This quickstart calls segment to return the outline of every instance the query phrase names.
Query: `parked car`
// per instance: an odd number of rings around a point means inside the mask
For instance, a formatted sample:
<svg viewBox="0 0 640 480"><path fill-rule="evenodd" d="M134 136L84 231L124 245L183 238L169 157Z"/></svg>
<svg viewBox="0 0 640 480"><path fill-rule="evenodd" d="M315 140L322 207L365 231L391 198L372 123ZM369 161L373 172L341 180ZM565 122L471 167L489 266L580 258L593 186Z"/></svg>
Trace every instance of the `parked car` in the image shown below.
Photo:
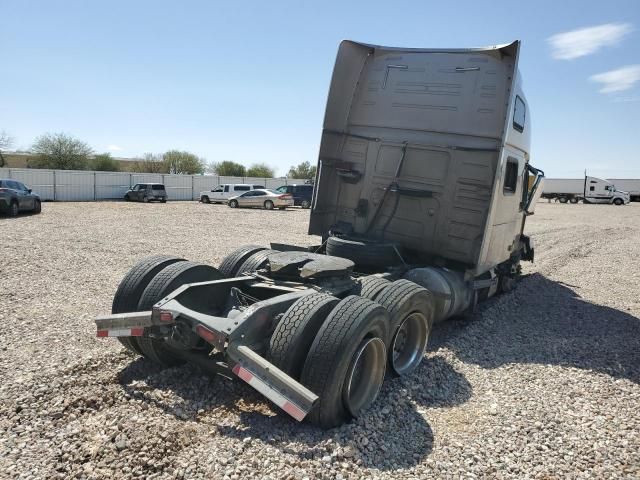
<svg viewBox="0 0 640 480"><path fill-rule="evenodd" d="M307 184L297 185L285 185L278 188L274 191L281 193L287 193L292 195L294 202L294 206L300 206L303 208L310 208L313 194L313 184Z"/></svg>
<svg viewBox="0 0 640 480"><path fill-rule="evenodd" d="M238 196L241 193L257 189L265 189L264 185L238 184L222 184L208 191L204 191L200 192L200 201L203 203L225 203L232 197Z"/></svg>
<svg viewBox="0 0 640 480"><path fill-rule="evenodd" d="M141 201L146 203L155 200L165 203L167 200L167 196L165 186L159 183L138 183L126 192L124 198L127 201Z"/></svg>
<svg viewBox="0 0 640 480"><path fill-rule="evenodd" d="M289 194L283 194L272 190L264 189L256 189L245 192L242 194L229 199L228 204L230 208L246 207L263 208L271 211L274 208L278 208L283 210L287 207L294 205L293 197Z"/></svg>
<svg viewBox="0 0 640 480"><path fill-rule="evenodd" d="M17 216L20 211L30 211L34 213L41 213L41 202L40 197L29 188L19 181L8 179L0 179L0 211L4 212L11 216Z"/></svg>

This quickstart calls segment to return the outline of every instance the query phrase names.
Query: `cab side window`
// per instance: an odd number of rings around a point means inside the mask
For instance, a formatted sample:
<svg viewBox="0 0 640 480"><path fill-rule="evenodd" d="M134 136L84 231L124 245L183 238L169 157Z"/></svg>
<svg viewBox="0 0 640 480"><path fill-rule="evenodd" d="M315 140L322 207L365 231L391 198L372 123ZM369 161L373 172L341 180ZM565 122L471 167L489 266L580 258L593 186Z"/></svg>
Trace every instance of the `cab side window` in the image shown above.
<svg viewBox="0 0 640 480"><path fill-rule="evenodd" d="M526 106L523 100L518 96L516 96L515 103L513 121L513 128L519 132L523 132L525 126L526 114Z"/></svg>
<svg viewBox="0 0 640 480"><path fill-rule="evenodd" d="M224 188L224 192L229 192L229 185L225 185Z"/></svg>

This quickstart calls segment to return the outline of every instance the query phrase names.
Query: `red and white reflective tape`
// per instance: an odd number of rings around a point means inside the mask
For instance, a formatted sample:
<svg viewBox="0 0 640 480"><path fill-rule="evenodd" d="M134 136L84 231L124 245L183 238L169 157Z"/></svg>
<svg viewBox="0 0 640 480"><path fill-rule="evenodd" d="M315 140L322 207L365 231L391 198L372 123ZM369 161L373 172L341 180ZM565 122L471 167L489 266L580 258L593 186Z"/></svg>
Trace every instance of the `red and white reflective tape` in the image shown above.
<svg viewBox="0 0 640 480"><path fill-rule="evenodd" d="M250 371L238 364L236 364L232 370L238 377L250 385L281 408L292 417L298 421L302 421L308 413L296 405L261 379L256 376Z"/></svg>
<svg viewBox="0 0 640 480"><path fill-rule="evenodd" d="M143 336L144 332L144 327L133 327L135 328L123 329L105 329L97 331L97 337L120 337L139 336Z"/></svg>

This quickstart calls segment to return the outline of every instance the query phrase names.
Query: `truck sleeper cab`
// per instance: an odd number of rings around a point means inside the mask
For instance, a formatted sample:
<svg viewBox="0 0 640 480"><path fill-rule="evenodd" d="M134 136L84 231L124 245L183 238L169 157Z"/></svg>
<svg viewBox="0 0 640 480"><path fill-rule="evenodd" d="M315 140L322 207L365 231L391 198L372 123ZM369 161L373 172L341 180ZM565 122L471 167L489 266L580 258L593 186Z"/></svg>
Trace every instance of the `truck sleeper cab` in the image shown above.
<svg viewBox="0 0 640 480"><path fill-rule="evenodd" d="M347 41L340 45L328 96L308 231L321 237L323 243L309 248L282 244L242 246L229 254L216 268L163 254L140 261L123 280L116 293L111 314L96 319L99 337L117 337L127 349L165 366L190 361L213 371L231 371L298 421L305 419L323 428L335 427L356 417L375 400L385 377L409 375L421 364L433 324L473 310L477 302L514 287L522 260L534 261L533 243L522 231L542 191L543 173L529 164L530 118L517 67L519 43L480 49L407 49L376 46Z"/></svg>

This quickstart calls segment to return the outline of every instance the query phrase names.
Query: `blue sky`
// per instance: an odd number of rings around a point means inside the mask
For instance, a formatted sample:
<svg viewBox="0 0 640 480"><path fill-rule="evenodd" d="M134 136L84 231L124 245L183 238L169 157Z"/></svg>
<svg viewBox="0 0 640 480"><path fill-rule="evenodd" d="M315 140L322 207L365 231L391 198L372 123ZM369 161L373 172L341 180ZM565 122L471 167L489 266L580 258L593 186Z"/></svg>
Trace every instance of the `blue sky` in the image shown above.
<svg viewBox="0 0 640 480"><path fill-rule="evenodd" d="M420 47L461 47L495 45L518 39L523 41L520 67L533 121L532 163L554 177L580 176L586 167L592 176L640 178L640 51L640 1L433 2L429 1L361 2L197 1L0 1L0 128L15 137L15 148L28 148L37 136L45 132L67 132L89 143L98 153L110 149L114 155L128 157L175 148L189 150L211 161L267 162L283 175L290 165L307 160L315 162L330 77L339 41L346 38L381 45ZM549 37L572 31L557 38L554 46Z"/></svg>

